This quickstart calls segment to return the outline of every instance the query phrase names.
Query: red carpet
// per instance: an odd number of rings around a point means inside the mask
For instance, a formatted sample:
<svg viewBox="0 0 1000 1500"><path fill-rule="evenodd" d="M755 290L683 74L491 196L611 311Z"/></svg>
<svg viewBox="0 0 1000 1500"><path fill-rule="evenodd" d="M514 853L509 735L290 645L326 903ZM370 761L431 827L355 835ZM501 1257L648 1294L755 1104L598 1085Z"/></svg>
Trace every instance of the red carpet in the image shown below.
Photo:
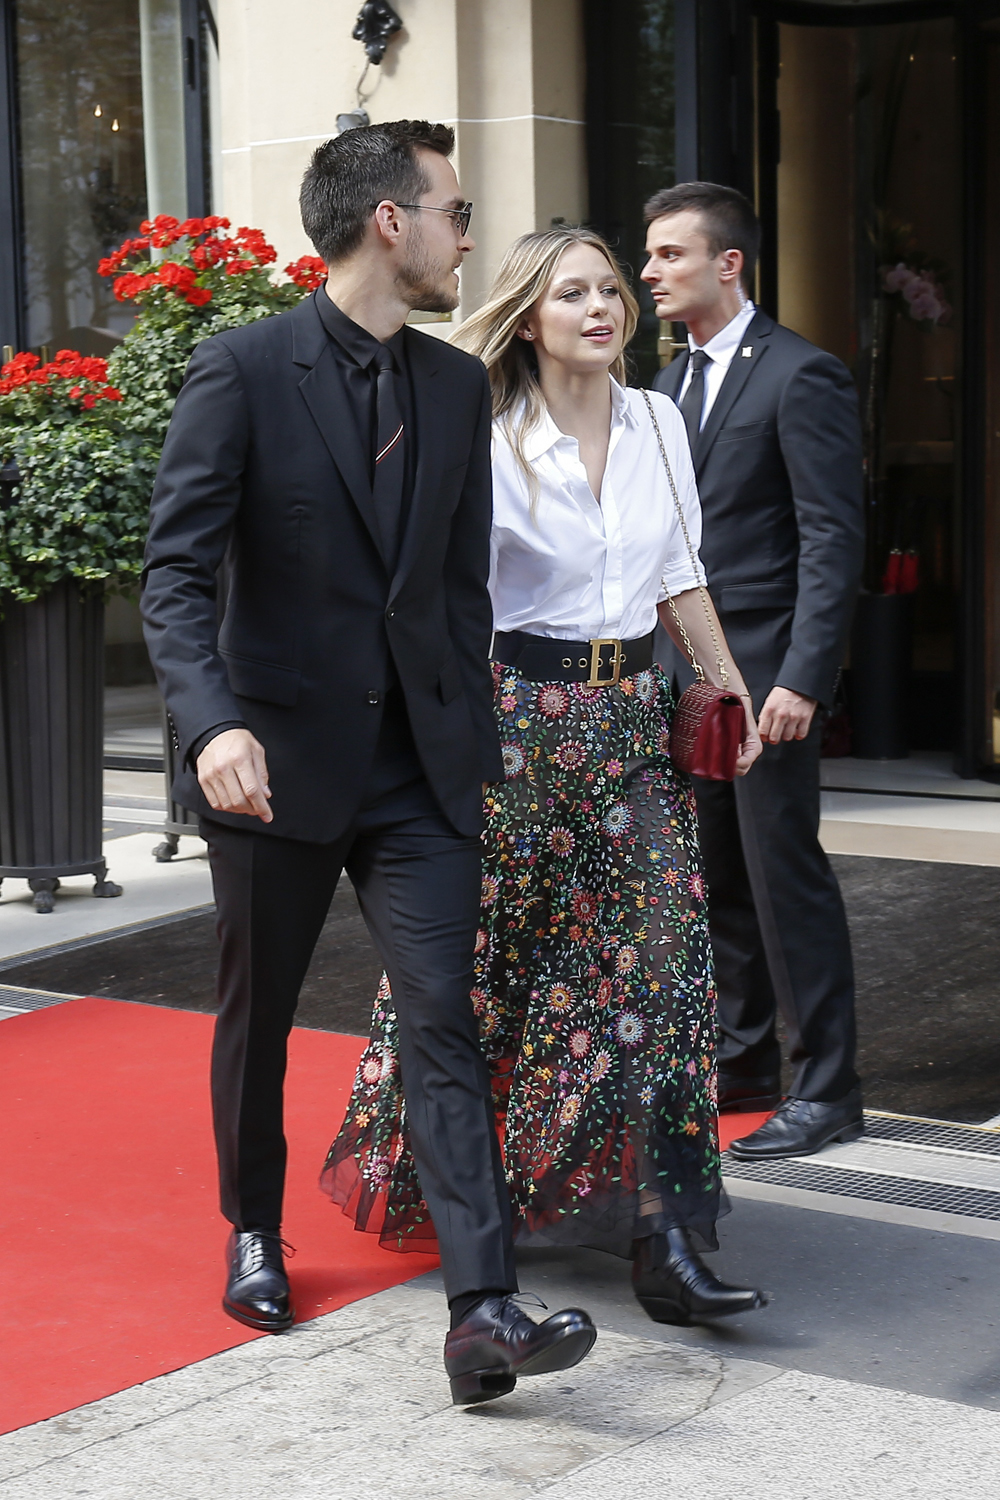
<svg viewBox="0 0 1000 1500"><path fill-rule="evenodd" d="M721 1116L719 1120L720 1148L725 1151L733 1140L750 1134L770 1117L769 1112L763 1113L731 1113Z"/></svg>
<svg viewBox="0 0 1000 1500"><path fill-rule="evenodd" d="M0 1098L3 1102L0 1254L7 1300L0 1378L0 1432L36 1422L260 1336L227 1318L220 1309L226 1224L219 1215L208 1094L211 1016L110 1000L82 999L5 1020L0 1025ZM317 1189L318 1172L341 1117L362 1044L359 1038L299 1029L292 1033L286 1127L290 1150L285 1236L298 1249L289 1269L299 1320L309 1319L420 1274L438 1264L434 1256L386 1253L372 1236L359 1234Z"/></svg>
<svg viewBox="0 0 1000 1500"><path fill-rule="evenodd" d="M260 1336L226 1318L219 1307L227 1226L218 1212L208 1092L211 1016L111 1000L81 999L3 1021L0 1025L0 1097L3 1101L0 1256L8 1299L0 1374L0 1433L28 1425ZM319 1192L316 1181L327 1147L340 1121L362 1045L360 1038L298 1028L292 1033L286 1125L290 1150L285 1236L298 1249L289 1269L299 1320L307 1320L420 1274L438 1264L435 1257L382 1251L373 1236L359 1234ZM766 1116L730 1115L721 1120L722 1144L756 1127Z"/></svg>

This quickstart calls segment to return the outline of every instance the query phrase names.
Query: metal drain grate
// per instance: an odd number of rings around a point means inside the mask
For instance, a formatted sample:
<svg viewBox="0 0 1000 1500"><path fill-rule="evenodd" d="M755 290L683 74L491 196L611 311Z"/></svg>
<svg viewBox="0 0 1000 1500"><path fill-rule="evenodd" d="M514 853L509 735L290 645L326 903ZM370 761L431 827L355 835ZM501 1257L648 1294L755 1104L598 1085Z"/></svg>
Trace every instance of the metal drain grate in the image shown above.
<svg viewBox="0 0 1000 1500"><path fill-rule="evenodd" d="M15 987L0 984L0 1009L22 1013L62 1003L79 998L74 995Z"/></svg>
<svg viewBox="0 0 1000 1500"><path fill-rule="evenodd" d="M865 1128L867 1138L899 1142L915 1146L929 1146L1000 1157L1000 1130L978 1126L962 1125L932 1120L892 1115L865 1111Z"/></svg>
<svg viewBox="0 0 1000 1500"><path fill-rule="evenodd" d="M989 1193L982 1188L957 1188L938 1182L922 1182L917 1178L879 1178L866 1172L848 1172L837 1167L808 1166L800 1161L771 1161L767 1167L730 1159L727 1153L723 1158L723 1171L727 1178L743 1178L758 1182L774 1182L782 1187L803 1188L811 1193L836 1193L845 1199L866 1199L872 1203L896 1203L914 1209L933 1209L941 1214L961 1214L981 1220L1000 1220L1000 1193Z"/></svg>
<svg viewBox="0 0 1000 1500"><path fill-rule="evenodd" d="M787 1186L815 1192L965 1216L1000 1222L1000 1130L880 1112L865 1112L865 1136L850 1145L832 1145L816 1157L753 1163L741 1162L724 1156L724 1171L728 1178Z"/></svg>
<svg viewBox="0 0 1000 1500"><path fill-rule="evenodd" d="M1000 1192L925 1181L916 1178L890 1177L824 1166L814 1161L776 1161L765 1164L742 1163L730 1158L727 1152L723 1157L723 1172L727 1178L753 1180L818 1192L961 1215L979 1219L1000 1221Z"/></svg>

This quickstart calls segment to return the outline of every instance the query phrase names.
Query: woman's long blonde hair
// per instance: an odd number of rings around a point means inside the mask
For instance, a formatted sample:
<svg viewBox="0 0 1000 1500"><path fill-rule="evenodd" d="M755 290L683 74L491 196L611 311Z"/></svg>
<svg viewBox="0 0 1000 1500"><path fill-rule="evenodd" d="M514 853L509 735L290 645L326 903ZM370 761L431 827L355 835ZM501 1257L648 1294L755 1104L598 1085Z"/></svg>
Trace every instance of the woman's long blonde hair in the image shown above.
<svg viewBox="0 0 1000 1500"><path fill-rule="evenodd" d="M507 250L485 304L459 327L451 342L482 359L487 368L492 392L493 416L504 428L516 459L526 476L533 507L538 495L537 479L524 451L524 441L544 416L545 404L539 381L537 360L533 346L516 335L524 318L544 293L563 254L578 243L597 249L607 260L617 280L625 311L622 352L610 367L610 375L624 385L626 373L624 350L636 330L639 308L614 253L602 237L587 228L566 225L521 236Z"/></svg>

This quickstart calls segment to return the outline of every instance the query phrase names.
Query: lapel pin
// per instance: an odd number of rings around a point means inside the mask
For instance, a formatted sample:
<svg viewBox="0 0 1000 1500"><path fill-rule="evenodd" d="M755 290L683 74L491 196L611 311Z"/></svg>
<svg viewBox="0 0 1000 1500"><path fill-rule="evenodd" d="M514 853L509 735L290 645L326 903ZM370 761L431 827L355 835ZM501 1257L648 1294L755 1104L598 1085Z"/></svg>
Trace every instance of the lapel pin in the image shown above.
<svg viewBox="0 0 1000 1500"><path fill-rule="evenodd" d="M753 346L744 346L741 351L742 358L752 358Z"/></svg>

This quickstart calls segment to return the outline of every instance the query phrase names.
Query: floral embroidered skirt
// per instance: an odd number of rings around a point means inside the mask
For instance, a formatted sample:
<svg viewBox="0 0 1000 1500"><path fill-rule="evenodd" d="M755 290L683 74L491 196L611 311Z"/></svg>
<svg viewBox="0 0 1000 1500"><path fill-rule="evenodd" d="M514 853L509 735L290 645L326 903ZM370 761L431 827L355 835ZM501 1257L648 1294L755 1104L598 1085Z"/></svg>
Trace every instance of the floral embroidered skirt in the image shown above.
<svg viewBox="0 0 1000 1500"><path fill-rule="evenodd" d="M583 1244L628 1256L634 1238L684 1225L712 1248L722 1199L716 1111L715 995L693 791L667 759L673 700L667 679L657 666L605 688L526 681L512 667L493 666L506 781L487 791L482 907L472 999L490 1069L519 1244ZM433 1232L412 1159L396 1054L396 1023L389 986L383 977L346 1117L324 1165L323 1186L362 1229L378 1232L386 1248L430 1250Z"/></svg>

